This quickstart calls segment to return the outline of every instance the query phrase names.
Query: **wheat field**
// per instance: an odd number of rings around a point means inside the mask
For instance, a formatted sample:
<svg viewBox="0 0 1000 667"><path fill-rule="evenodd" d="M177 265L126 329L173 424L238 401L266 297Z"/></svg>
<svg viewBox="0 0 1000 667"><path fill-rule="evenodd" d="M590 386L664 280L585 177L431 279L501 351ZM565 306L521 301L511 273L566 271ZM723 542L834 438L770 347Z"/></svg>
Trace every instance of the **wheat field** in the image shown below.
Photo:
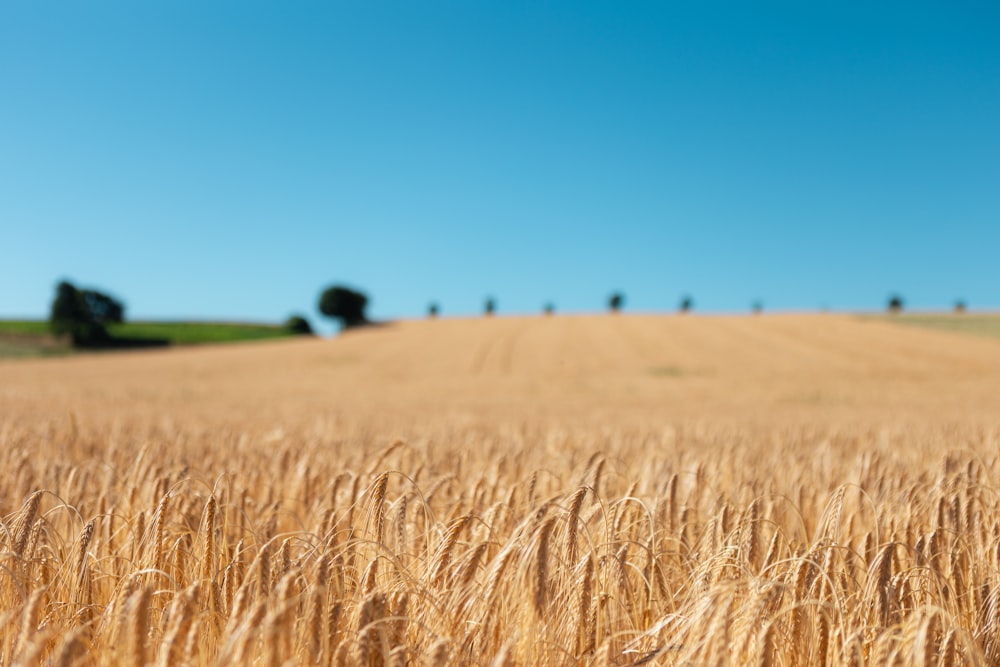
<svg viewBox="0 0 1000 667"><path fill-rule="evenodd" d="M689 317L628 315L403 322L328 339L0 362L0 665L990 665L1000 661L1000 342L840 316Z"/></svg>

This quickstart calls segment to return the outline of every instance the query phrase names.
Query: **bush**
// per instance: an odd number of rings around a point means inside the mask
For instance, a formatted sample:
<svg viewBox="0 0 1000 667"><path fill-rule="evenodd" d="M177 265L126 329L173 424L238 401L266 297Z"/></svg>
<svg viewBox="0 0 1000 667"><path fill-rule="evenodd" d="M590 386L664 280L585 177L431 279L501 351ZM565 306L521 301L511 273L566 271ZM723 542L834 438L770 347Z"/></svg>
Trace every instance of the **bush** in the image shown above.
<svg viewBox="0 0 1000 667"><path fill-rule="evenodd" d="M313 335L314 332L309 322L305 317L298 315L292 315L284 324L285 329L297 335Z"/></svg>

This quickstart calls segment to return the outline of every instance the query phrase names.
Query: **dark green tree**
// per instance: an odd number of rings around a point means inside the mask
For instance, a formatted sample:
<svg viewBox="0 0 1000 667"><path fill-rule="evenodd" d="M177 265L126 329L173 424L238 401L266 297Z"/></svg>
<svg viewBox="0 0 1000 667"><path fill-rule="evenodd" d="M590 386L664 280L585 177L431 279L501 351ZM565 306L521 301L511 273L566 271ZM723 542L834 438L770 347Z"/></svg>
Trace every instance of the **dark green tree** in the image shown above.
<svg viewBox="0 0 1000 667"><path fill-rule="evenodd" d="M691 296L685 295L681 300L679 306L679 311L684 314L690 312L693 308L694 302Z"/></svg>
<svg viewBox="0 0 1000 667"><path fill-rule="evenodd" d="M904 307L904 301L902 297L897 294L890 295L887 305L887 309L890 314L897 314L903 311Z"/></svg>
<svg viewBox="0 0 1000 667"><path fill-rule="evenodd" d="M107 344L110 338L106 328L108 324L124 322L124 307L122 303L108 295L95 290L80 290L68 281L62 281L57 285L55 298L51 306L49 321L51 331L58 336L69 335L75 347L91 347Z"/></svg>
<svg viewBox="0 0 1000 667"><path fill-rule="evenodd" d="M429 318L434 318L438 317L439 313L439 305L435 302L433 302L428 305L427 313Z"/></svg>
<svg viewBox="0 0 1000 667"><path fill-rule="evenodd" d="M967 306L964 300L957 300L954 305L954 314L963 314L967 311Z"/></svg>
<svg viewBox="0 0 1000 667"><path fill-rule="evenodd" d="M365 309L368 303L368 297L362 293L341 285L337 285L328 288L322 292L318 306L319 311L324 315L331 318L340 320L342 329L362 326L369 323L365 315Z"/></svg>
<svg viewBox="0 0 1000 667"><path fill-rule="evenodd" d="M491 316L495 314L496 308L496 300L492 297L488 297L484 304L484 314L487 316Z"/></svg>
<svg viewBox="0 0 1000 667"><path fill-rule="evenodd" d="M298 315L290 316L284 325L285 329L297 335L313 335L314 333L310 323L305 317Z"/></svg>
<svg viewBox="0 0 1000 667"><path fill-rule="evenodd" d="M611 312L616 313L620 311L624 304L625 296L620 292L615 292L608 298L608 305Z"/></svg>
<svg viewBox="0 0 1000 667"><path fill-rule="evenodd" d="M51 306L49 320L50 328L55 335L59 336L72 334L78 323L86 319L82 301L79 296L78 290L70 282L64 281L57 285L55 298Z"/></svg>
<svg viewBox="0 0 1000 667"><path fill-rule="evenodd" d="M751 308L754 315L760 315L763 310L763 304L761 300L757 300L752 303Z"/></svg>
<svg viewBox="0 0 1000 667"><path fill-rule="evenodd" d="M546 316L552 316L555 312L555 306L551 301L545 304L543 311Z"/></svg>

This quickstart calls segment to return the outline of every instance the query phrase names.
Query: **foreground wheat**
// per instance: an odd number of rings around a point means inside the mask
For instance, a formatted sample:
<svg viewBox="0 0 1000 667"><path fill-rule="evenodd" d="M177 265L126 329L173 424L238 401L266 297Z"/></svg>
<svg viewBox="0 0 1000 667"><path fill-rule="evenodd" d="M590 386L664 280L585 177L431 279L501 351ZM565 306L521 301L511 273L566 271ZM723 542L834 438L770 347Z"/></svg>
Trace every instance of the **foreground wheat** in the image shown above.
<svg viewBox="0 0 1000 667"><path fill-rule="evenodd" d="M417 429L396 443L372 435L369 428L348 432L319 428L288 434L152 431L121 426L80 433L75 427L5 428L0 433L0 510L0 665L181 664L351 665L534 664L987 665L1000 661L1000 505L995 432L982 429L729 430L719 427L623 428L602 434L524 425Z"/></svg>

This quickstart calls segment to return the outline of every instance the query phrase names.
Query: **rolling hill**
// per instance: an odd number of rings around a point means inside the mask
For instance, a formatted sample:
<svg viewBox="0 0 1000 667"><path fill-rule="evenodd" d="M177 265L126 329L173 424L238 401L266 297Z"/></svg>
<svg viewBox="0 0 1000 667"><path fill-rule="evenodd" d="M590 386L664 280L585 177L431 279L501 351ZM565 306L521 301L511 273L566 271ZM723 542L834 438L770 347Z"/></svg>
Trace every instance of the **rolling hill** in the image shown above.
<svg viewBox="0 0 1000 667"><path fill-rule="evenodd" d="M993 340L835 315L801 315L753 317L696 317L622 315L405 321L386 326L352 331L333 339L285 340L221 348L192 348L0 363L2 408L100 419L166 410L177 418L189 416L213 422L298 421L331 415L358 420L455 418L599 420L612 417L643 421L704 419L772 423L821 420L907 420L987 418L1000 412L1000 343Z"/></svg>

